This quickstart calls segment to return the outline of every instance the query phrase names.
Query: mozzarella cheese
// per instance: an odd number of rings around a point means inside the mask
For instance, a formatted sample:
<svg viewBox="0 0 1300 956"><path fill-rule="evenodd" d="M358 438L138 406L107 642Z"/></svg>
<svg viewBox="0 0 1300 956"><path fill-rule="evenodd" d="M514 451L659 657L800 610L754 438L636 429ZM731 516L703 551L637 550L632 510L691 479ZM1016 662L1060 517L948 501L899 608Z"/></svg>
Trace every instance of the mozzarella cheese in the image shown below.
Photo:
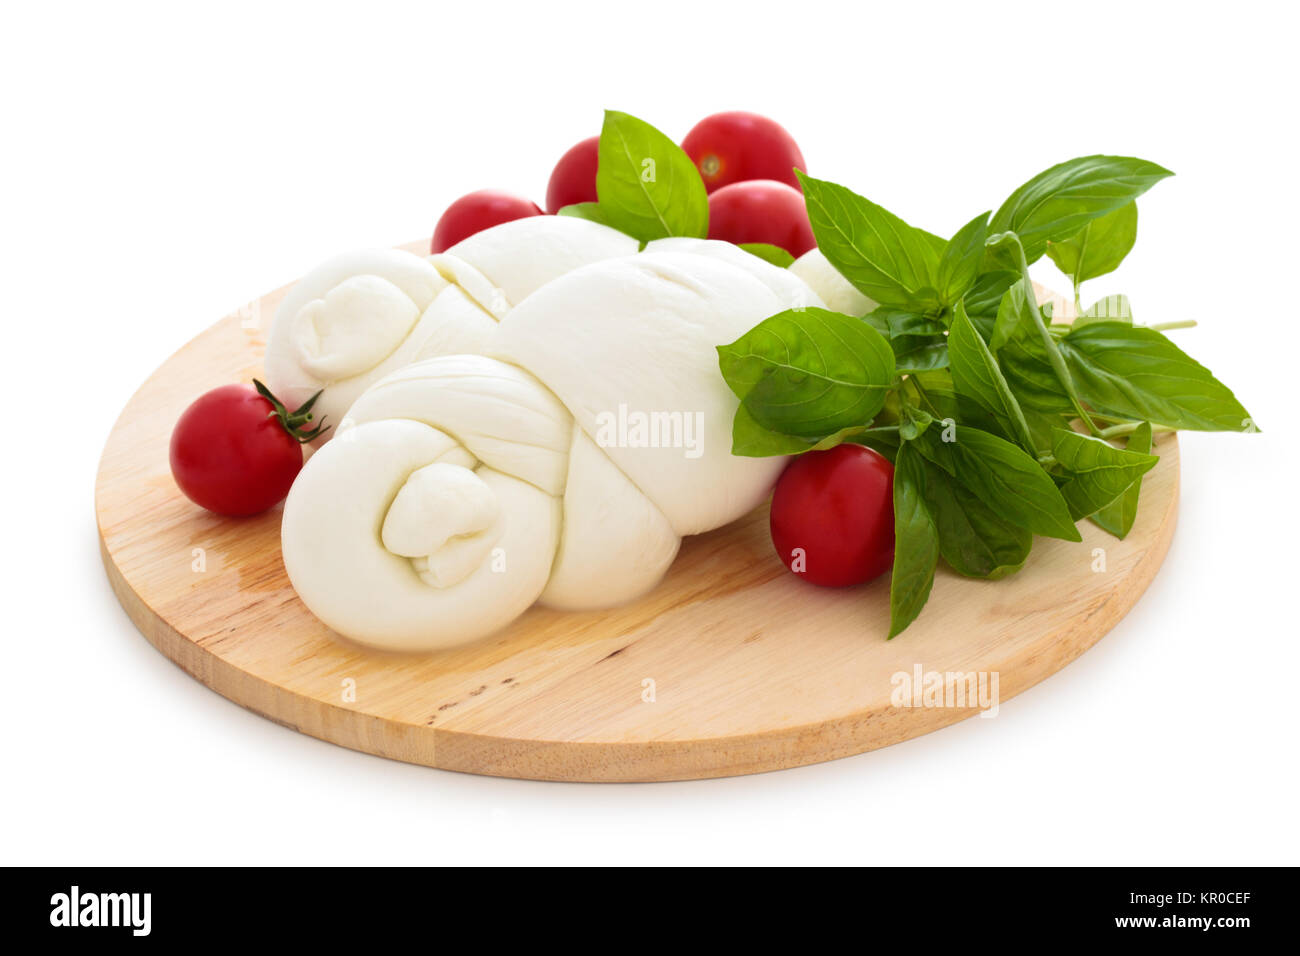
<svg viewBox="0 0 1300 956"><path fill-rule="evenodd" d="M493 633L537 601L562 609L603 607L638 597L657 584L677 553L681 537L722 526L762 502L785 460L731 456L731 424L738 404L718 370L716 346L732 341L776 311L822 302L799 278L723 243L666 240L641 253L581 265L532 289L537 277L512 279L487 259L494 286L523 297L506 310L482 354L446 355L416 362L388 375L359 395L337 437L308 459L285 504L281 545L290 579L307 606L332 629L358 642L385 649L425 651L465 643ZM405 317L393 296L392 316L379 323L380 335Z"/></svg>
<svg viewBox="0 0 1300 956"><path fill-rule="evenodd" d="M788 271L806 283L825 303L826 307L832 310L856 317L865 315L876 308L877 304L846 280L830 263L818 248L813 248L790 265Z"/></svg>

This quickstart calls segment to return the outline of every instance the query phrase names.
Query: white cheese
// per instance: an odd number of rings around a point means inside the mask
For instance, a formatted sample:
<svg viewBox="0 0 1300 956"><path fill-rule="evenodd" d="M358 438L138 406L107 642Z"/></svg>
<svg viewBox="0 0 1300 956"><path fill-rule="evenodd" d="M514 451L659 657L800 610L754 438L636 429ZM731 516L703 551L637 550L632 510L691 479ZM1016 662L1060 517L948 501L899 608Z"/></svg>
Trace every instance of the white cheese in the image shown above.
<svg viewBox="0 0 1300 956"><path fill-rule="evenodd" d="M327 625L357 642L393 650L426 651L473 641L498 630L536 601L566 609L603 607L636 598L656 585L675 557L682 536L714 529L750 511L766 497L785 459L731 456L731 427L738 404L719 372L716 346L733 341L773 313L822 301L800 278L725 244L690 240L655 243L650 250L575 267L533 289L528 275L506 288L524 295L482 341L482 354L440 355L397 368L358 395L337 437L308 459L285 504L281 543L290 579L307 606ZM325 294L312 328L322 342L346 341L349 311ZM423 311L471 309L486 317L463 284L447 284ZM393 307L376 334L384 336L406 319L396 297L384 290ZM426 333L424 316L406 337L444 335L455 318ZM482 273L458 265L461 278ZM406 343L377 367L391 363Z"/></svg>
<svg viewBox="0 0 1300 956"><path fill-rule="evenodd" d="M826 308L856 317L862 316L876 308L877 304L858 290L835 269L819 249L815 248L800 257L789 267L788 271L802 280L825 302Z"/></svg>

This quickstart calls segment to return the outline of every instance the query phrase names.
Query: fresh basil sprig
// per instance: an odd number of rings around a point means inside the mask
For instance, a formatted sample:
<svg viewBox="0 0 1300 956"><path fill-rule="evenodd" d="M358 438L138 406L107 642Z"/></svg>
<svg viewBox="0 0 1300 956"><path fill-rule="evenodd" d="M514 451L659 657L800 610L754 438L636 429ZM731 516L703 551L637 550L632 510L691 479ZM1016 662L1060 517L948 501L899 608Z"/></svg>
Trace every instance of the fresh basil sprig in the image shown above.
<svg viewBox="0 0 1300 956"><path fill-rule="evenodd" d="M895 561L891 585L891 639L914 621L928 598L939 557L958 574L996 580L1023 567L1036 534L1081 540L1075 522L1085 516L1119 538L1129 533L1135 520L1143 476L1156 464L1154 433L1176 429L1256 431L1253 420L1230 390L1165 336L1161 329L1135 325L1127 298L1113 293L1082 309L1079 286L1118 267L1136 242L1137 197L1171 172L1153 163L1128 157L1088 156L1055 166L1022 185L993 213L974 217L946 242L842 186L800 174L809 215L821 251L846 280L880 305L861 319L813 308L779 313L719 352L721 372L739 401L733 432L733 454L755 456L790 455L852 441L873 448L894 462ZM1066 325L1037 303L1028 267L1045 253L1072 279L1077 317Z"/></svg>

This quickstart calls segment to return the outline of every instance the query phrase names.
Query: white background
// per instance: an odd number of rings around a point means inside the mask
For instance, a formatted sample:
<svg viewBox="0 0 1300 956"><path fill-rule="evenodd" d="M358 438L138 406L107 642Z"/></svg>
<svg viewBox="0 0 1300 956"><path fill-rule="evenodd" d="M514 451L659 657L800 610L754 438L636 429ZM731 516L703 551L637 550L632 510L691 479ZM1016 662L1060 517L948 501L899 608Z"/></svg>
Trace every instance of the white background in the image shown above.
<svg viewBox="0 0 1300 956"><path fill-rule="evenodd" d="M7 5L0 28L3 342L7 410L4 443L0 853L4 863L711 862L1296 864L1297 679L1295 406L1298 311L1291 290L1297 257L1295 20L1283 4L1180 5L967 3L922 11L919 5L654 3L424 4L145 6ZM1142 323L1200 319L1177 339L1235 389L1265 433L1184 437L1182 514L1171 554L1144 600L1081 660L983 719L869 755L758 777L667 785L563 785L478 778L387 762L291 733L212 694L149 647L115 604L99 562L92 499L96 461L115 416L139 383L174 350L216 319L340 250L426 236L445 203L474 187L499 186L542 199L552 162L574 141L597 132L604 107L636 113L679 139L699 117L721 109L748 108L780 119L798 138L814 175L845 183L915 223L946 236L1035 172L1074 155L1108 151L1151 159L1177 171L1141 201L1140 242L1120 271L1085 288L1085 298L1127 291Z"/></svg>

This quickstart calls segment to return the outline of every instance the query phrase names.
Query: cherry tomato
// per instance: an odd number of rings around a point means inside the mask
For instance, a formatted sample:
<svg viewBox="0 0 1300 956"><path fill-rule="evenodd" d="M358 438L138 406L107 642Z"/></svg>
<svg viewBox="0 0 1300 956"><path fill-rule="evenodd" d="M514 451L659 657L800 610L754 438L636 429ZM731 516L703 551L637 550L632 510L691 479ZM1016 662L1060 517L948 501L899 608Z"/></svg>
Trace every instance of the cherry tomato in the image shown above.
<svg viewBox="0 0 1300 956"><path fill-rule="evenodd" d="M794 166L806 172L806 165L799 147L787 131L773 120L749 112L733 111L714 114L700 121L683 140L682 147L699 168L708 192L741 181L763 179L775 180L798 188L798 181L793 172Z"/></svg>
<svg viewBox="0 0 1300 956"><path fill-rule="evenodd" d="M566 205L597 201L596 180L599 137L593 136L576 144L563 155L553 170L548 185L546 200L546 212L553 214Z"/></svg>
<svg viewBox="0 0 1300 956"><path fill-rule="evenodd" d="M439 219L434 231L431 244L431 253L440 253L464 239L490 227L530 216L543 215L542 210L530 200L497 190L481 190L465 195L451 204Z"/></svg>
<svg viewBox="0 0 1300 956"><path fill-rule="evenodd" d="M753 180L726 186L709 195L709 238L738 243L767 243L781 247L797 258L816 246L802 193L784 183L771 180Z"/></svg>
<svg viewBox="0 0 1300 956"><path fill-rule="evenodd" d="M189 406L177 422L170 441L170 467L180 490L195 503L218 514L243 517L265 511L284 499L303 464L302 443L321 433L323 425L306 431L314 398L291 414L259 382L257 388L246 385L226 385L207 392Z"/></svg>
<svg viewBox="0 0 1300 956"><path fill-rule="evenodd" d="M831 587L848 586L871 580L892 567L894 543L894 520L892 500L893 467L886 458L863 446L846 442L828 450L807 452L795 458L783 472L775 487L770 514L771 537L780 559L793 571L814 584Z"/></svg>

